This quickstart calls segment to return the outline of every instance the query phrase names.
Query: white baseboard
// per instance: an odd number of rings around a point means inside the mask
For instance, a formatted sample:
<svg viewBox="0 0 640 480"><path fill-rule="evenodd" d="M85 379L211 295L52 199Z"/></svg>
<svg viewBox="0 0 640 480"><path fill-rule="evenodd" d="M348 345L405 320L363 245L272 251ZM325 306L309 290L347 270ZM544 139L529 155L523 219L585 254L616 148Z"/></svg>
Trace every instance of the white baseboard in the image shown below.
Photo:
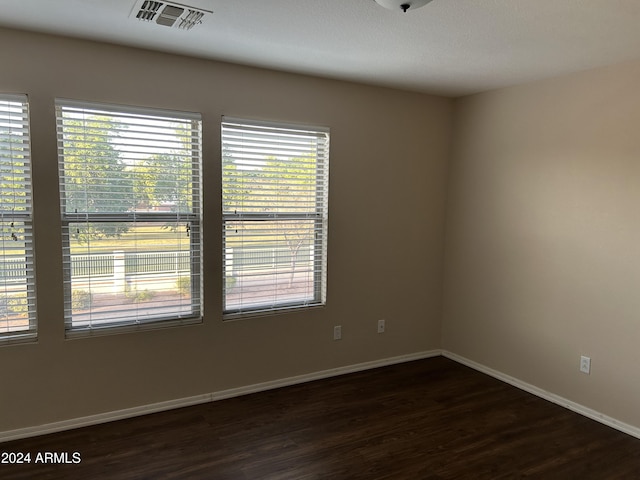
<svg viewBox="0 0 640 480"><path fill-rule="evenodd" d="M204 394L190 397L162 402L109 412L83 417L8 431L0 432L0 443L25 438L47 434L124 419L163 411L195 405L212 401L212 394Z"/></svg>
<svg viewBox="0 0 640 480"><path fill-rule="evenodd" d="M73 419L36 426L0 432L0 443L9 441L52 433L160 412L269 390L376 368L443 355L447 358L498 379L513 386L632 436L640 439L640 428L625 423L510 376L450 352L438 350L432 350L367 362L251 385L146 405Z"/></svg>
<svg viewBox="0 0 640 480"><path fill-rule="evenodd" d="M529 393L575 412L596 421L632 436L640 439L640 428L625 423L567 399L544 390L515 378L453 353L443 350L442 355L456 362L493 377Z"/></svg>
<svg viewBox="0 0 640 480"><path fill-rule="evenodd" d="M442 350L434 350L432 351L426 351L368 362L325 370L308 374L286 378L278 380L221 391L213 394L213 400L219 400L284 387L337 376L411 361L434 357L441 356Z"/></svg>
<svg viewBox="0 0 640 480"><path fill-rule="evenodd" d="M441 350L432 350L356 364L262 383L210 393L114 411L31 427L0 432L0 443L25 438L47 434L139 416L179 408L220 400L224 399L308 382L371 369L417 360L438 356L442 354Z"/></svg>

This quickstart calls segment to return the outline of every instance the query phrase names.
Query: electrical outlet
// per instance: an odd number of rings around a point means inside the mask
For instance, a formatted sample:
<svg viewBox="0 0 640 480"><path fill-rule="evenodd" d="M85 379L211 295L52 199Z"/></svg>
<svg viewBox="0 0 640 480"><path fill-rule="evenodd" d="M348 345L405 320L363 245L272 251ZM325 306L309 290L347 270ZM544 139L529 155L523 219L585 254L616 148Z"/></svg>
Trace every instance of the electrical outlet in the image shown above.
<svg viewBox="0 0 640 480"><path fill-rule="evenodd" d="M580 362L580 371L586 374L590 374L590 365L591 361L590 357L582 356L581 355Z"/></svg>
<svg viewBox="0 0 640 480"><path fill-rule="evenodd" d="M383 319L379 319L377 325L377 332L378 334L386 332L385 331L385 320Z"/></svg>
<svg viewBox="0 0 640 480"><path fill-rule="evenodd" d="M342 337L341 326L334 326L333 335L333 339L336 340L341 340Z"/></svg>

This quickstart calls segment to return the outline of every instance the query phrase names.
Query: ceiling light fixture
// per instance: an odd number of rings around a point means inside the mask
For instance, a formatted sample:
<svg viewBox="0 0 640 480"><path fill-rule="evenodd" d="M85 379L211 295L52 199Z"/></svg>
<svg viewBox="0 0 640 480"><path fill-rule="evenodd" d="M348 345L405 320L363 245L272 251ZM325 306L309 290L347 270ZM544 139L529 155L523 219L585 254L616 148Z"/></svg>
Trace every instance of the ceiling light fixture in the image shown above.
<svg viewBox="0 0 640 480"><path fill-rule="evenodd" d="M391 10L401 10L406 13L409 10L414 10L427 4L432 0L374 0L375 2L384 7Z"/></svg>

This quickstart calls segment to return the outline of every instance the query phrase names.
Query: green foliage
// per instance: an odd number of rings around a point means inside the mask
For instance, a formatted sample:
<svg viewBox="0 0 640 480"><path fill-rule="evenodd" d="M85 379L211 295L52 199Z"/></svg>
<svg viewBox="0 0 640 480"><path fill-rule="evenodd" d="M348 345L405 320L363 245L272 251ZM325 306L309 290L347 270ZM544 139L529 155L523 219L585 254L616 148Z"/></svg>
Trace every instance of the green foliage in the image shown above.
<svg viewBox="0 0 640 480"><path fill-rule="evenodd" d="M121 222L98 223L94 222L92 223L71 224L70 232L72 239L81 245L85 245L94 240L98 240L106 238L120 238L129 231L130 227L129 223Z"/></svg>
<svg viewBox="0 0 640 480"><path fill-rule="evenodd" d="M266 181L276 185L271 198L267 197L267 209L279 209L280 195L295 196L297 209L303 207L309 211L313 211L316 203L316 156L306 156L286 161L280 158L270 158L265 168L264 176ZM312 240L313 224L306 220L279 222L277 229L284 235L286 243L292 254L292 270L295 270L295 260L300 247Z"/></svg>
<svg viewBox="0 0 640 480"><path fill-rule="evenodd" d="M112 138L117 136L117 130L122 127L110 118L96 116L89 120L77 120L69 118L65 120L65 133L63 141L65 189L66 212L123 212L129 210L132 205L131 196L126 194L129 189L126 172L126 164L119 158L120 154L111 143ZM104 131L109 132L109 136L104 138Z"/></svg>
<svg viewBox="0 0 640 480"><path fill-rule="evenodd" d="M11 314L21 315L28 313L28 301L26 292L18 294L7 297L7 311Z"/></svg>
<svg viewBox="0 0 640 480"><path fill-rule="evenodd" d="M231 291L235 286L237 282L237 280L235 277L231 276L226 276L225 280L227 293L228 292Z"/></svg>
<svg viewBox="0 0 640 480"><path fill-rule="evenodd" d="M150 300L156 296L154 292L147 289L141 291L136 288L131 289L128 285L125 290L125 296L127 299L136 303Z"/></svg>
<svg viewBox="0 0 640 480"><path fill-rule="evenodd" d="M232 157L226 156L223 162L223 210L233 212L238 211L265 212L290 211L291 205L284 197L296 196L296 209L302 207L313 210L316 202L316 156L310 156L290 159L274 157L268 157L263 165L245 166L239 168Z"/></svg>
<svg viewBox="0 0 640 480"><path fill-rule="evenodd" d="M24 144L24 138L21 133L15 133L8 130L0 130L0 204L3 210L9 209L14 212L25 212L29 201L25 187L30 181L29 175L28 144Z"/></svg>
<svg viewBox="0 0 640 480"><path fill-rule="evenodd" d="M192 167L190 162L177 155L168 155L155 155L131 165L128 170L132 179L133 191L138 207L148 208L160 206L164 203L170 205L172 211L189 212L192 207Z"/></svg>
<svg viewBox="0 0 640 480"><path fill-rule="evenodd" d="M296 208L304 207L308 210L313 210L316 202L316 156L306 156L293 159L269 158L262 174L262 181L270 185L265 200L265 210L289 209L287 204L281 204L283 196L296 196Z"/></svg>
<svg viewBox="0 0 640 480"><path fill-rule="evenodd" d="M127 142L122 140L129 128L134 129L138 126L125 121L119 121L108 115L95 115L81 120L70 114L64 120L64 136L62 141L65 183L64 188L65 210L69 213L125 213L137 210L151 210L163 205L171 211L191 212L193 204L192 180L194 176L192 150L192 138L176 130L175 150L166 154L152 154L147 157L136 152L123 153L122 144L128 151ZM107 238L119 238L129 231L130 224L126 222L95 222L72 225L70 229L71 238L80 244L86 244L91 240ZM140 143L147 142L152 153L154 149L151 135L145 140L144 133Z"/></svg>
<svg viewBox="0 0 640 480"><path fill-rule="evenodd" d="M223 211L231 212L278 213L296 211L314 212L319 192L316 181L317 157L313 155L291 158L276 156L266 158L263 164L237 166L232 156L225 156L223 151ZM234 235L230 232L242 230L243 239L251 237L255 245L263 241L266 245L275 246L274 243L287 246L291 253L291 284L295 273L298 253L303 246L308 245L313 242L314 221L309 219L266 220L258 225L240 221L227 223L228 232L227 245L234 245ZM291 197L295 198L295 206L291 205ZM234 287L227 284L228 291Z"/></svg>
<svg viewBox="0 0 640 480"><path fill-rule="evenodd" d="M91 292L85 290L81 290L77 289L72 291L72 308L75 310L81 310L90 308L92 304L93 298Z"/></svg>
<svg viewBox="0 0 640 480"><path fill-rule="evenodd" d="M176 282L176 287L178 291L179 291L181 295L186 296L190 295L191 291L191 281L190 277L183 276L178 278Z"/></svg>
<svg viewBox="0 0 640 480"><path fill-rule="evenodd" d="M126 170L126 165L119 157L119 153L111 143L111 136L116 137L119 125L110 118L102 116L95 116L87 120L65 118L65 131L62 143L64 159L64 174L65 178L64 193L66 211L70 213L79 212L99 213L104 212L125 212L131 209L133 205L130 184ZM84 225L83 228L72 228L70 233L74 239L81 243L85 243L94 238L117 237L128 230L127 223L94 223ZM105 129L110 133L109 137L103 138Z"/></svg>
<svg viewBox="0 0 640 480"><path fill-rule="evenodd" d="M262 187L259 184L259 174L257 171L243 170L238 170L237 165L228 159L223 164L223 184L222 195L223 211L234 212L240 209L244 201Z"/></svg>

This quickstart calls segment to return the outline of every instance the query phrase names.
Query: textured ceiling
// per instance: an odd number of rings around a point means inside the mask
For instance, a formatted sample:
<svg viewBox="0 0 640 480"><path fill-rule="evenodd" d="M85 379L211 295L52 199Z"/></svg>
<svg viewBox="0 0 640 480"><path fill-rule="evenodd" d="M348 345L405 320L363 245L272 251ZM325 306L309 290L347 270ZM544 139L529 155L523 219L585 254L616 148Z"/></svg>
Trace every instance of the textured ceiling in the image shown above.
<svg viewBox="0 0 640 480"><path fill-rule="evenodd" d="M459 96L633 59L640 58L640 0L434 0L421 9L406 13L391 11L379 6L372 0L184 0L180 2L214 11L203 24L188 32L138 21L129 17L136 0L0 0L0 25L23 29L60 34L238 63L452 96Z"/></svg>

